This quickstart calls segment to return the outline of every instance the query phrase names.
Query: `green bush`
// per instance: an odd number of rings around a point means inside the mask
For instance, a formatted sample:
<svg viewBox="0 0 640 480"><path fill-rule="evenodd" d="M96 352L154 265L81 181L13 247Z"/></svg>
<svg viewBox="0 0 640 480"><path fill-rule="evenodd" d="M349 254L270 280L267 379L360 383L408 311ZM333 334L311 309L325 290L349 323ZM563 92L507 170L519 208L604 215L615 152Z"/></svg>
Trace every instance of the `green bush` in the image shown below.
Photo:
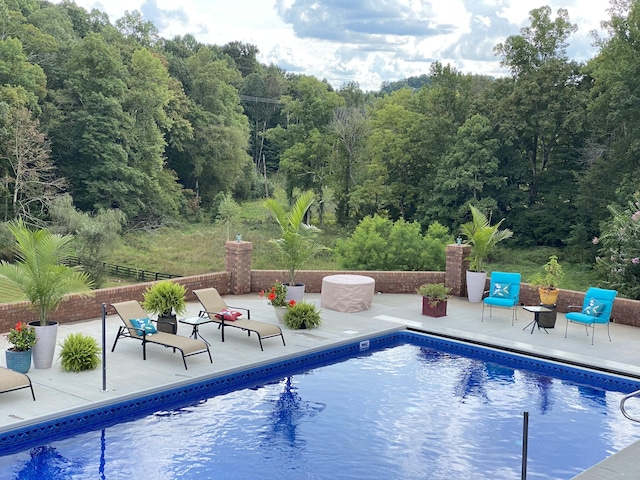
<svg viewBox="0 0 640 480"><path fill-rule="evenodd" d="M87 370L92 370L98 367L102 361L99 356L101 350L96 339L78 332L69 334L61 345L62 350L59 355L62 369L69 372L79 372Z"/></svg>
<svg viewBox="0 0 640 480"><path fill-rule="evenodd" d="M293 329L307 328L308 329L315 328L321 325L322 319L321 321L320 311L315 304L303 301L301 301L292 306L288 307L284 317L284 323L288 328Z"/></svg>
<svg viewBox="0 0 640 480"><path fill-rule="evenodd" d="M395 222L383 217L376 215L363 219L350 237L346 239L337 239L335 251L341 267L346 269L363 270L433 271L441 271L445 269L446 263L445 246L453 240L449 234L447 228L436 222L429 226L427 234L423 237L419 222L407 222L401 219Z"/></svg>

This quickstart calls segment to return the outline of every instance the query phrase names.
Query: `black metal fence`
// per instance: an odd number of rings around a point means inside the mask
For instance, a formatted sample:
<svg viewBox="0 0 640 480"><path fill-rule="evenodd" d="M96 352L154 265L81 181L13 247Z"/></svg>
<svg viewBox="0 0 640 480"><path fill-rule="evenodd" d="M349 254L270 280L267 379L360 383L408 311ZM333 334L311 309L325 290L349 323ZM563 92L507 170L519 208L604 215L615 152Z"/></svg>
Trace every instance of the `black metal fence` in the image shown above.
<svg viewBox="0 0 640 480"><path fill-rule="evenodd" d="M149 271L133 267L110 264L103 262L102 267L107 274L114 277L131 279L141 282L155 281L182 277L180 275ZM70 258L68 262L71 265L79 265L81 264L78 258Z"/></svg>

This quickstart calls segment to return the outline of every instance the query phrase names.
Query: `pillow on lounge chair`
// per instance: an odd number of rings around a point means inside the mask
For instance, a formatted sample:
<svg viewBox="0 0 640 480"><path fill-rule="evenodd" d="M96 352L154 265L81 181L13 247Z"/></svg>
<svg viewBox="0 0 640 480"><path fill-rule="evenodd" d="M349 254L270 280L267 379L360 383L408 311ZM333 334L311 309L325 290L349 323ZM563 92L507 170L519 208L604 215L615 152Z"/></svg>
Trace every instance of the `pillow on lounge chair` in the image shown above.
<svg viewBox="0 0 640 480"><path fill-rule="evenodd" d="M508 298L510 295L510 288L511 284L509 283L495 283L493 292L491 294L492 297L503 298Z"/></svg>
<svg viewBox="0 0 640 480"><path fill-rule="evenodd" d="M606 304L592 298L588 302L582 313L592 316L598 316L604 311Z"/></svg>
<svg viewBox="0 0 640 480"><path fill-rule="evenodd" d="M215 317L219 319L223 319L226 321L234 321L242 315L241 312L234 311L230 310L222 310L222 311L216 314L215 313Z"/></svg>
<svg viewBox="0 0 640 480"><path fill-rule="evenodd" d="M129 319L132 325L136 330L139 335L143 335L143 331L148 335L150 335L158 333L156 328L148 317L137 319Z"/></svg>

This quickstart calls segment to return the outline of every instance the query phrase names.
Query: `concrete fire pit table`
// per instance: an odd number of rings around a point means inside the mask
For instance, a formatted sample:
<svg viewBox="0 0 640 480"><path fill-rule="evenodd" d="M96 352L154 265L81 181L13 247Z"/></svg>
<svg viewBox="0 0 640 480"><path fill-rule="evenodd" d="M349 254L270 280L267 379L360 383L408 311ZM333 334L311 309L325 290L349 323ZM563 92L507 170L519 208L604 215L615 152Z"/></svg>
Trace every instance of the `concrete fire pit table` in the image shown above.
<svg viewBox="0 0 640 480"><path fill-rule="evenodd" d="M370 309L375 289L375 280L370 277L361 275L339 274L324 277L322 282L321 297L321 307L342 312L357 312Z"/></svg>

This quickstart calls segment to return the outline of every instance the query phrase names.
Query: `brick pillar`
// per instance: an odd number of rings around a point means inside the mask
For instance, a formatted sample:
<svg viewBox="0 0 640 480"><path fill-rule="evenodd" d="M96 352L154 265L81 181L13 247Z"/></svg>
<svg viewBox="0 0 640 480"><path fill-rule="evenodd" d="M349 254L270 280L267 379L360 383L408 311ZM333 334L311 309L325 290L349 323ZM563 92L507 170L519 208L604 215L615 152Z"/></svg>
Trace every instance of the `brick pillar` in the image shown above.
<svg viewBox="0 0 640 480"><path fill-rule="evenodd" d="M251 261L252 243L244 241L228 241L225 243L226 261L226 271L231 273L231 294L243 294L251 292Z"/></svg>
<svg viewBox="0 0 640 480"><path fill-rule="evenodd" d="M466 245L451 244L446 246L446 266L445 285L451 288L451 294L460 297L466 296L466 272L469 267L469 262L468 258L471 251L471 245Z"/></svg>

